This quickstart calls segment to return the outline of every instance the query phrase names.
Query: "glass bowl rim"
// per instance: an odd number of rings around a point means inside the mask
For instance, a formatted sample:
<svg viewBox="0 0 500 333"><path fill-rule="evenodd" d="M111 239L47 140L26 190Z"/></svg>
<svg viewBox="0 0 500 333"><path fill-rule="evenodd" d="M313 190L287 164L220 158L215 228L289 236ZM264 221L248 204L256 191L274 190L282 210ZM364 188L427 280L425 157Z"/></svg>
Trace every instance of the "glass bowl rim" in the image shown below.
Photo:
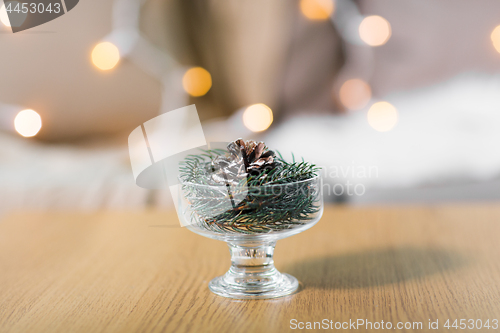
<svg viewBox="0 0 500 333"><path fill-rule="evenodd" d="M271 187L284 186L295 185L311 181L317 180L321 178L321 174L319 171L318 174L314 177L298 181L280 184L269 184L271 185L266 184L258 186L249 186L249 188L256 187ZM179 175L178 179L180 183L180 185L187 185L203 187L209 188L211 187L224 186L226 185L213 185L188 182L183 181Z"/></svg>

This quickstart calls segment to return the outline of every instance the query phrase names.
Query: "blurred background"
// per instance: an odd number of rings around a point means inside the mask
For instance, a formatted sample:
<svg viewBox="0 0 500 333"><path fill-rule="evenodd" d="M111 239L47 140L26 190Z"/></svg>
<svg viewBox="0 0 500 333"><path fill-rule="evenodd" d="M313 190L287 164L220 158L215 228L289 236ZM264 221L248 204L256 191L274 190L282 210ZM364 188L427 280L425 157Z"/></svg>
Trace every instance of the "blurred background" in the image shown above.
<svg viewBox="0 0 500 333"><path fill-rule="evenodd" d="M500 2L483 0L479 3L463 0L422 1L398 0L206 0L83 0L68 14L33 29L12 34L4 4L0 1L0 203L0 215L13 210L77 209L82 210L136 208L173 206L167 191L141 189L135 185L128 156L127 136L135 128L156 115L195 103L208 141L231 141L239 137L266 141L267 145L289 157L291 152L323 167L329 201L352 205L407 204L500 200L500 81Z"/></svg>

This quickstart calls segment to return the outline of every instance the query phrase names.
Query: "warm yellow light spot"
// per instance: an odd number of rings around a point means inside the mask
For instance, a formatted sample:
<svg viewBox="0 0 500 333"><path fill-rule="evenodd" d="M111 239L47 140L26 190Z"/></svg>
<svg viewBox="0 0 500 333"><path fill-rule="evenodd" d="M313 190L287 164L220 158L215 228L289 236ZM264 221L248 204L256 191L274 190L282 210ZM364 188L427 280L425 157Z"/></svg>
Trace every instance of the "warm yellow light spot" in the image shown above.
<svg viewBox="0 0 500 333"><path fill-rule="evenodd" d="M0 7L0 20L4 26L9 27L11 27L10 21L4 4L3 3Z"/></svg>
<svg viewBox="0 0 500 333"><path fill-rule="evenodd" d="M351 110L359 110L367 105L371 98L371 89L369 85L364 81L360 79L352 79L345 82L341 87L339 93L340 100L343 105L347 108Z"/></svg>
<svg viewBox="0 0 500 333"><path fill-rule="evenodd" d="M300 0L300 8L303 15L307 18L313 20L326 20L331 16L334 11L334 0Z"/></svg>
<svg viewBox="0 0 500 333"><path fill-rule="evenodd" d="M367 44L371 46L379 46L384 44L388 41L391 36L391 27L389 22L381 16L373 15L374 16L369 16L363 19L359 27L359 34L361 39Z"/></svg>
<svg viewBox="0 0 500 333"><path fill-rule="evenodd" d="M273 120L273 114L271 109L264 104L260 103L256 104L250 106L246 108L243 114L243 122L246 127L250 130L254 132L260 132L266 130L272 124Z"/></svg>
<svg viewBox="0 0 500 333"><path fill-rule="evenodd" d="M104 42L97 44L94 48L92 52L92 61L95 66L102 70L109 70L115 67L120 60L120 56L118 48L113 44L109 42Z"/></svg>
<svg viewBox="0 0 500 333"><path fill-rule="evenodd" d="M40 115L35 111L30 109L26 109L18 113L14 121L14 125L17 132L21 135L25 137L32 137L36 135L42 127L42 123Z"/></svg>
<svg viewBox="0 0 500 333"><path fill-rule="evenodd" d="M496 50L496 51L500 53L500 25L499 25L492 31L491 36L490 35L494 47Z"/></svg>
<svg viewBox="0 0 500 333"><path fill-rule="evenodd" d="M398 114L396 108L391 104L387 102L383 101L372 104L370 108L367 115L368 122L371 127L378 131L382 132L386 132L391 130L396 124L398 120Z"/></svg>
<svg viewBox="0 0 500 333"><path fill-rule="evenodd" d="M210 73L202 67L194 67L187 70L183 77L182 82L184 90L189 94L196 97L202 96L206 94L210 89L212 85L212 79Z"/></svg>

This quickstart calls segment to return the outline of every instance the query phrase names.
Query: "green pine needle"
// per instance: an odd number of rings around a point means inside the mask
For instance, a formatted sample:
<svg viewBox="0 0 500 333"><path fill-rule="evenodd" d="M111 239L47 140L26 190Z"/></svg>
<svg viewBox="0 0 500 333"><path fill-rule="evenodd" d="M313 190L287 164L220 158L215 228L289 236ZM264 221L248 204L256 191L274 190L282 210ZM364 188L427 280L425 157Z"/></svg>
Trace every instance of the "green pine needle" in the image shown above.
<svg viewBox="0 0 500 333"><path fill-rule="evenodd" d="M320 191L319 184L314 181L307 181L317 176L319 169L314 165L304 161L296 162L293 155L293 162L289 163L285 161L280 153L275 159L280 166L256 176L249 176L241 180L238 186L229 188L233 191L222 190L214 186L200 186L194 185L213 185L206 173L207 167L213 159L226 153L222 148L212 150L204 150L201 154L188 156L180 165L180 177L183 182L183 192L190 204L192 222L201 227L219 233L259 234L288 229L307 223L320 209L318 202ZM229 203L237 202L233 206Z"/></svg>

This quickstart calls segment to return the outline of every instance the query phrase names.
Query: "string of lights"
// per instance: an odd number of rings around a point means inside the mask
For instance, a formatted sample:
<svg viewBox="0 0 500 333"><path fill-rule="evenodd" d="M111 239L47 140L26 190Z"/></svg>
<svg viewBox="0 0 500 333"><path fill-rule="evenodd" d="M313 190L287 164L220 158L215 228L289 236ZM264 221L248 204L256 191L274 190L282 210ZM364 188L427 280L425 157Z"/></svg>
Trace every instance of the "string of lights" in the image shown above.
<svg viewBox="0 0 500 333"><path fill-rule="evenodd" d="M212 78L210 73L202 67L194 67L188 68L180 65L178 61L170 54L155 47L140 33L139 26L140 8L147 1L143 0L116 0L113 7L113 31L100 42L94 49L92 53L92 60L95 66L101 69L108 70L114 68L121 58L126 58L146 72L159 80L162 84L162 101L159 113L163 113L187 105L189 96L196 97L204 96L212 88ZM238 113L239 122L243 124L246 129L255 132L265 131L271 124L273 120L272 110L266 104L258 103L249 106ZM235 122L233 117L230 122Z"/></svg>
<svg viewBox="0 0 500 333"><path fill-rule="evenodd" d="M352 111L364 110L370 104L367 114L368 124L374 129L381 132L390 131L397 123L398 117L397 108L385 101L377 101L373 99L370 83L375 68L374 48L382 46L388 42L392 34L391 25L386 19L378 15L363 16L355 2L351 0L336 0L338 11L330 13L329 17L339 33L344 42L346 55L346 63L343 67L333 87L333 92L347 110Z"/></svg>
<svg viewBox="0 0 500 333"><path fill-rule="evenodd" d="M392 27L386 19L378 15L363 16L355 2L351 0L299 0L299 7L303 16L310 20L317 21L331 20L344 42L346 62L332 88L332 92L345 108L351 111L362 110L368 107L367 121L375 130L389 131L397 122L397 110L387 102L374 100L369 82L372 78L374 67L374 48L386 44L391 37ZM159 114L187 105L189 96L196 97L203 96L212 88L212 75L204 68L182 66L171 54L154 46L140 31L139 24L141 8L148 0L114 0L112 15L112 31L93 48L90 61L100 70L107 71L114 69L121 60L126 59L159 81L162 86L162 101ZM0 104L0 129L8 131L16 130L20 134L27 137L36 135L40 129L42 124L40 116L37 112L22 106ZM272 124L273 116L272 110L261 102L247 107L238 113L239 120L245 128L253 132L263 132ZM500 25L493 30L490 36L494 47L500 54ZM6 28L10 26L4 3L0 8L0 21ZM22 131L25 122L30 131Z"/></svg>

